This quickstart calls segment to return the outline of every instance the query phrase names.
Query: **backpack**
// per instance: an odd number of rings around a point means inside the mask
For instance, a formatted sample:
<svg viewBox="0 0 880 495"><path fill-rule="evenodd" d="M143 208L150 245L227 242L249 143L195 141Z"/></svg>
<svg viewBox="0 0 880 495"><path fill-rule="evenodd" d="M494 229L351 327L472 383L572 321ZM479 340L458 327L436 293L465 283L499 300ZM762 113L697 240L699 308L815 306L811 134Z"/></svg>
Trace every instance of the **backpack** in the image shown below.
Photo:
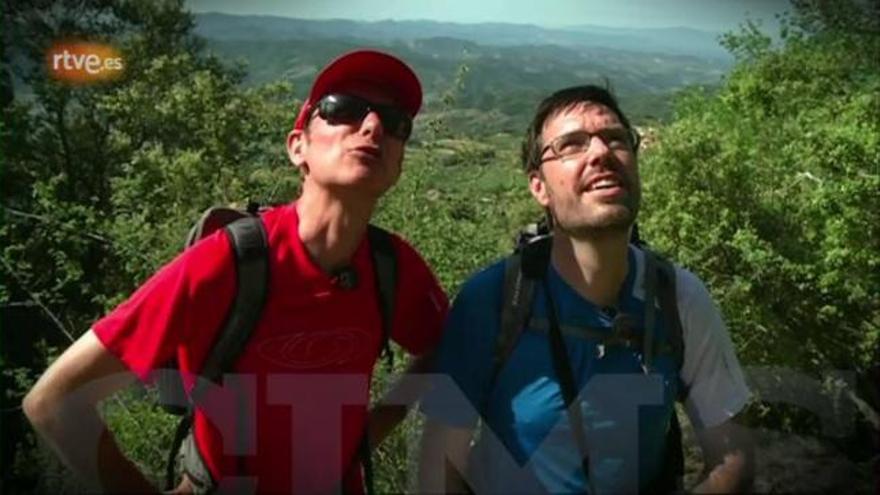
<svg viewBox="0 0 880 495"><path fill-rule="evenodd" d="M660 352L671 353L679 373L685 356L681 322L677 305L675 268L669 261L646 248L638 237L630 239L645 252L645 331L640 335L627 330L622 321L620 326L616 318L613 332L593 333L600 342L597 347L601 353L607 347L620 346L643 349L645 370L650 370L654 357ZM531 320L531 309L537 283L544 283L552 246L552 235L545 224L532 224L522 231L517 239L514 253L505 260L505 265L499 333L496 339L489 385L490 393L503 367L513 351L522 332ZM582 456L582 468L587 480L591 481L589 474L589 462L580 408L570 406L577 396L577 392L558 322L555 306L545 285L550 325L549 337L556 375L559 381L576 444ZM674 410L667 429L666 451L662 473L646 487L645 493L669 493L681 489L684 471L684 457L680 425ZM658 301L663 314L669 342L663 343L655 342L653 332L656 319L656 306L648 301ZM682 385L676 400L683 403L687 396L688 390Z"/></svg>
<svg viewBox="0 0 880 495"><path fill-rule="evenodd" d="M181 453L183 470L192 481L197 492L208 493L217 487L195 443L191 430L196 402L209 383L218 383L224 373L230 371L244 349L261 316L267 296L269 279L268 238L260 214L259 204L251 202L244 211L225 207L213 207L205 211L189 232L185 244L187 248L220 229L224 229L233 249L237 279L237 288L225 320L199 374L200 378L193 387L191 395L187 397L179 372L160 373L157 383L160 403L167 412L181 416L166 463L165 490L171 490L175 487L177 455ZM393 364L393 356L389 344L397 286L397 260L390 233L370 224L367 233L369 239L382 326L381 353L385 355L389 369ZM364 478L368 495L373 493L372 466L366 430L360 443L359 456L364 468ZM176 358L165 366L166 370L177 370ZM244 471L244 457L238 458L240 472Z"/></svg>

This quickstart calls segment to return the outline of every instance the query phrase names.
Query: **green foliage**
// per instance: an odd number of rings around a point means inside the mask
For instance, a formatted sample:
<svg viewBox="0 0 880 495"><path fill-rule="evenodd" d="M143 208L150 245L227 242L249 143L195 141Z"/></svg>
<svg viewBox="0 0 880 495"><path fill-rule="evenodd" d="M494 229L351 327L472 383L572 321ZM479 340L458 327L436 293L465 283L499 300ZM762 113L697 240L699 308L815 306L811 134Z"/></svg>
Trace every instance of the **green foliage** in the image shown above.
<svg viewBox="0 0 880 495"><path fill-rule="evenodd" d="M487 144L468 140L440 141L430 147L409 149L401 182L383 200L377 213L377 222L403 234L427 259L444 287L453 295L466 277L478 268L510 251L515 234L521 226L536 219L540 214L525 186L526 182L518 167L516 138L500 135L490 146L494 151L491 161L473 160L474 154L486 149Z"/></svg>
<svg viewBox="0 0 880 495"><path fill-rule="evenodd" d="M242 91L233 80L207 71L191 71L192 57L183 55L173 58L159 58L147 67L142 78L103 100L101 107L110 117L125 122L114 130L109 141L128 160L121 164L122 174L111 178L111 204L115 213L111 225L116 253L127 265L127 273L141 280L182 248L182 234L207 205L242 203L249 199L267 201L280 194L290 194L295 187L295 179L283 153L283 138L290 111L281 105L286 96L289 102L289 85L279 85L258 90ZM144 254L143 245L162 246L157 250ZM144 130L159 133L145 139Z"/></svg>
<svg viewBox="0 0 880 495"><path fill-rule="evenodd" d="M722 306L741 358L748 364L777 364L817 374L830 369L864 369L877 362L880 343L880 265L878 204L880 149L880 68L875 57L880 51L880 32L875 17L867 16L858 2L836 3L834 12L826 12L825 2L797 2L798 11L785 20L782 45L776 47L752 24L722 40L739 61L714 96L695 89L684 94L676 104L674 123L659 130L659 144L646 155L642 168L647 200L641 216L646 238L704 277Z"/></svg>
<svg viewBox="0 0 880 495"><path fill-rule="evenodd" d="M69 36L112 38L122 53L127 68L124 79L115 84L81 87L67 86L47 78L40 64L23 65L21 77L30 83L35 98L20 98L4 110L3 149L6 179L3 184L5 213L3 263L18 283L18 293L31 292L79 328L105 310L108 302L127 292L179 249L185 228L197 212L212 204L289 198L297 183L287 164L283 143L291 114L292 88L282 83L243 91L239 85L242 74L221 67L215 60L199 53L199 44L189 33L193 22L176 1L145 5L139 2L69 4L54 11L58 18L49 23L39 15L39 6L21 9L13 15L21 30L39 25L47 32L9 49L39 57L51 41ZM82 19L105 19L97 27Z"/></svg>
<svg viewBox="0 0 880 495"><path fill-rule="evenodd" d="M180 250L186 229L201 210L215 204L286 201L295 196L298 182L284 155L284 137L296 112L294 90L288 82L244 88L244 73L204 53L180 2L60 2L49 17L41 15L44 4L4 3L4 68L13 67L26 86L4 110L0 134L3 157L0 302L20 312L3 322L28 344L2 350L7 399L17 401L46 363L43 340L61 345L102 314ZM880 360L880 250L878 244L880 116L877 26L850 0L831 12L818 0L798 3L798 10L783 22L782 44L776 46L752 24L722 40L738 61L720 88L688 90L674 104L675 121L657 130L657 140L642 157L646 201L640 219L644 237L705 279L725 312L739 354L747 364L775 364L814 372L842 368L862 369ZM517 229L540 216L519 169L517 151L524 120L543 91L533 76L559 86L573 81L545 78L553 64L520 47L542 69L531 75L520 74L490 91L474 91L509 70L486 53L473 54L429 72L427 107L409 146L400 183L380 202L376 222L400 233L422 253L451 295L472 272L509 252ZM47 42L72 34L117 42L127 62L126 77L112 84L72 88L47 79L41 61ZM124 450L153 478L160 476L174 419L157 410L149 392L131 391L105 405L104 413ZM398 492L407 488L418 424L411 418L377 453L377 485L381 491ZM13 441L25 446L9 465L46 491L75 491L50 454L32 449L34 440L28 435ZM300 53L293 63L263 48L276 63L286 63L285 81L311 79L306 57L325 59L351 46L349 42L328 42L318 54ZM643 115L662 113L652 96L633 90L640 82L624 72L623 108L644 107ZM376 370L378 392L392 376L380 365ZM780 424L791 424L791 414L783 411Z"/></svg>
<svg viewBox="0 0 880 495"><path fill-rule="evenodd" d="M41 370L47 365L36 350L42 340L64 346L181 249L186 231L199 212L210 205L290 199L298 182L287 161L283 142L293 114L292 89L288 83L242 89L242 73L224 67L200 51L201 43L191 35L192 20L179 1L143 2L68 2L53 5L4 2L4 38L3 67L24 83L13 101L3 107L2 150L4 179L2 183L4 222L0 230L3 278L0 303L17 309L4 319L4 325L19 332L4 340L3 367ZM48 78L42 59L52 41L70 38L110 41L123 55L126 75L114 83L73 87ZM120 445L151 472L164 463L167 443L157 444L157 434L140 434L134 424L159 432L169 429L149 407L129 406L124 415L111 408L111 422L119 426ZM46 459L18 446L33 445L26 437L8 437L20 477L38 476L48 463L30 471L23 459ZM2 377L19 401L27 385ZM77 490L59 485L41 483L45 490Z"/></svg>
<svg viewBox="0 0 880 495"><path fill-rule="evenodd" d="M445 89L436 102L431 102L436 109L427 117L422 119L419 132L414 137L414 141L419 140L424 142L431 143L439 139L451 136L453 127L450 126L447 115L451 112L456 105L456 101L465 86L465 77L469 70L467 63L462 63L458 68L453 82Z"/></svg>
<svg viewBox="0 0 880 495"><path fill-rule="evenodd" d="M174 433L180 418L166 413L158 404L158 395L155 389L144 389L137 386L132 387L104 401L102 405L102 416L126 457L133 460L141 471L157 486L163 486L167 456L173 440Z"/></svg>

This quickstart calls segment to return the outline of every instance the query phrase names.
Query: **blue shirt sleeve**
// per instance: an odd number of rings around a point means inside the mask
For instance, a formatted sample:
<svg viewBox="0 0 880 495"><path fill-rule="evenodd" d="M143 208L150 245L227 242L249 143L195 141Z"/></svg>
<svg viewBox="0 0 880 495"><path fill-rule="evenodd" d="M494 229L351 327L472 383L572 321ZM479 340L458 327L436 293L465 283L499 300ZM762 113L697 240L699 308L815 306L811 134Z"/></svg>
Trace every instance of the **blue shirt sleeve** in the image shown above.
<svg viewBox="0 0 880 495"><path fill-rule="evenodd" d="M455 427L474 427L482 409L486 403L496 338L499 328L502 286L504 274L504 262L501 261L472 276L463 286L456 298L446 321L442 339L435 356L431 379L431 387L422 400L421 411L433 420Z"/></svg>

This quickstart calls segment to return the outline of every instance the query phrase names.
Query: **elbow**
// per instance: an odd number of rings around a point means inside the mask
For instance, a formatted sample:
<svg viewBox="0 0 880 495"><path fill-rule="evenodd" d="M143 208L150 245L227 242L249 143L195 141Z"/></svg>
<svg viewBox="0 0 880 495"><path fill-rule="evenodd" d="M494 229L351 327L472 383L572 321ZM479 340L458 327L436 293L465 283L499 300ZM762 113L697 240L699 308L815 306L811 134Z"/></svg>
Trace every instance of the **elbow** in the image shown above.
<svg viewBox="0 0 880 495"><path fill-rule="evenodd" d="M41 380L27 393L22 402L22 409L26 417L35 430L42 433L49 431L57 421L62 414L63 406L61 396L53 392L52 387L47 387L45 382ZM77 411L67 411L74 417L78 417Z"/></svg>
<svg viewBox="0 0 880 495"><path fill-rule="evenodd" d="M22 407L24 414L30 423L38 430L42 429L50 420L54 408L52 401L38 383L35 387L30 390L24 398L22 402Z"/></svg>

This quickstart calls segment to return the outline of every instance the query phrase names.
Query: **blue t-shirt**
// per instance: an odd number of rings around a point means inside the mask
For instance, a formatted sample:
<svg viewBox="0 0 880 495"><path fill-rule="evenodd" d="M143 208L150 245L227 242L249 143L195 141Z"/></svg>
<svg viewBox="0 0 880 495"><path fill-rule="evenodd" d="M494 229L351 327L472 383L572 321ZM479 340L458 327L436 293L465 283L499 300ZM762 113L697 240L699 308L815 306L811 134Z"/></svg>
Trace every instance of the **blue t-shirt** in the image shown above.
<svg viewBox="0 0 880 495"><path fill-rule="evenodd" d="M453 426L474 427L481 416L484 424L469 457L467 479L478 493L569 493L589 491L564 405L564 401L554 369L548 336L546 298L541 284L536 285L530 322L498 375L494 385L490 385L502 300L504 265L503 260L470 277L458 295L449 316L437 356L435 373L448 375L452 381L437 378L434 389L423 398L421 410L433 420ZM649 374L644 371L641 347L600 346L598 335L612 332L613 315L623 313L634 319L635 333L643 333L644 311L643 291L635 289L637 265L634 246L628 253L630 269L615 308L600 308L580 296L549 266L546 278L558 315L575 379L579 388L590 464L591 484L598 493L637 491L652 481L662 470L667 430L679 384L673 356L669 351L656 354ZM661 349L667 341L662 315L658 306L654 334Z"/></svg>

